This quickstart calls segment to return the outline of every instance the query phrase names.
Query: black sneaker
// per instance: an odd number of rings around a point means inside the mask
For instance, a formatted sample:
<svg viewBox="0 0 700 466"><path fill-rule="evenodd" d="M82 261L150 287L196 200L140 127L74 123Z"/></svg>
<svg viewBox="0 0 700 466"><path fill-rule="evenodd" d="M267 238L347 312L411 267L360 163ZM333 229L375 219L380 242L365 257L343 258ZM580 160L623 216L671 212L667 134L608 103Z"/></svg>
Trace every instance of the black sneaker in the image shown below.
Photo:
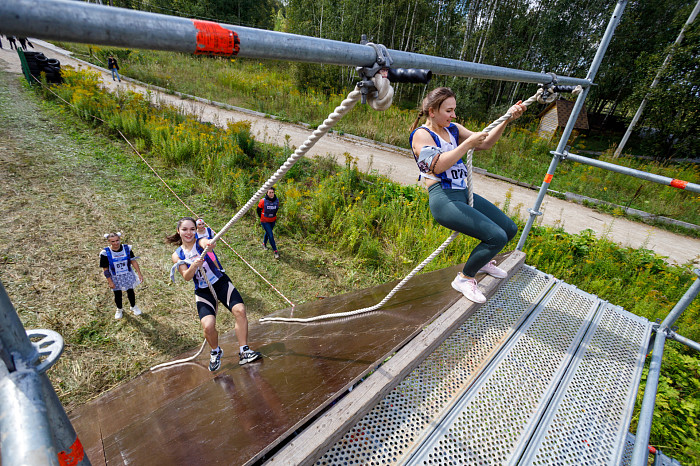
<svg viewBox="0 0 700 466"><path fill-rule="evenodd" d="M222 351L219 347L219 351L213 350L210 353L210 357L209 370L213 372L219 369L221 364L221 358L223 354L223 349Z"/></svg>
<svg viewBox="0 0 700 466"><path fill-rule="evenodd" d="M249 363L258 359L262 357L261 353L251 350L247 345L243 347L243 351L239 355L240 360L238 364L243 365Z"/></svg>

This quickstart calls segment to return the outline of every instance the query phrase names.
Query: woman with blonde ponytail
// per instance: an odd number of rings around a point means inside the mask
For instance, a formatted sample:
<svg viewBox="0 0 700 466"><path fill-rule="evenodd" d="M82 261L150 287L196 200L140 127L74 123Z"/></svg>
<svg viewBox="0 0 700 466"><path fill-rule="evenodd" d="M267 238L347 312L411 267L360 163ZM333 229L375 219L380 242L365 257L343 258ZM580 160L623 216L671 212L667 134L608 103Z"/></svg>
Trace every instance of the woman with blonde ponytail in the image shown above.
<svg viewBox="0 0 700 466"><path fill-rule="evenodd" d="M470 149L485 150L491 148L498 140L509 122L520 117L526 108L520 101L507 111L513 116L489 132L473 132L453 121L456 117L456 96L450 88L441 87L433 90L424 98L419 114L412 127L409 139L415 160L428 188L430 210L436 221L447 228L475 238L481 241L472 251L463 268L452 283L452 287L474 302L482 303L486 300L475 279L477 272L486 273L498 278L506 278L506 273L492 260L516 234L518 228L511 219L494 205L473 192L473 207L469 205L466 179L468 170L462 159ZM422 117L426 117L425 123L419 127Z"/></svg>

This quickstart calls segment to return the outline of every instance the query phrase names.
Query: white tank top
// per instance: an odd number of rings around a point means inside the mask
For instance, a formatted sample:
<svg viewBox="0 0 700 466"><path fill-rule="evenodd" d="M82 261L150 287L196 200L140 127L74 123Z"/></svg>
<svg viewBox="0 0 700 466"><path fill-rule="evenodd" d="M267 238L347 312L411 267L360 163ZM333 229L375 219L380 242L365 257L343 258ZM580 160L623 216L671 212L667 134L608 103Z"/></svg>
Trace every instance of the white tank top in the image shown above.
<svg viewBox="0 0 700 466"><path fill-rule="evenodd" d="M204 270L208 279L211 284L214 284L219 278L214 274L208 264L206 260L201 267L197 271L193 279L197 281L197 288L209 289L207 283L204 279L202 274L202 270ZM193 246L191 250L187 251L182 246L182 251L186 259L193 261L201 256L197 250L196 246Z"/></svg>

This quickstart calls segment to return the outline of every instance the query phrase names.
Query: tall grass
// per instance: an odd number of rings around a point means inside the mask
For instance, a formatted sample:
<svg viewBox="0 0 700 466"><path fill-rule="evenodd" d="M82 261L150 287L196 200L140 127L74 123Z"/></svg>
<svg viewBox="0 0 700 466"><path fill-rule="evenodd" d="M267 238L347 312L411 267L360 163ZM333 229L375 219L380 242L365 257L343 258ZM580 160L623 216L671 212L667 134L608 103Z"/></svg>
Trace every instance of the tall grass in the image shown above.
<svg viewBox="0 0 700 466"><path fill-rule="evenodd" d="M356 271L374 276L380 282L404 276L451 233L434 222L428 211L427 193L422 188L401 186L385 178L360 172L351 156L347 154L345 166L337 166L328 159L300 160L278 185L277 192L284 203L285 221L279 224L280 236L303 238L352 257ZM94 114L105 120L104 128L108 131L120 130L136 140L147 156L173 166L189 167L211 186L212 201L230 207L240 207L288 155L291 149L266 146L252 140L246 124L235 124L223 129L185 117L171 107L153 108L139 94L125 93L114 95L99 90L95 73L66 71L66 84L55 89L73 105L72 110L84 119ZM527 263L650 320L664 317L696 278L689 266L671 266L650 250L622 248L603 238L598 238L589 230L573 235L557 229L534 227L526 245ZM700 386L696 380L700 370L700 357L687 351L674 349L669 354L675 378L665 377L661 392L666 401L660 403L657 417L662 421L655 426L653 441L687 462L700 461L697 445L700 441L696 420L700 417ZM474 239L461 237L426 268L432 270L464 261L474 246ZM678 322L681 334L700 341L700 303L696 299ZM507 144L532 144L517 134ZM682 432L675 428L679 418L684 422ZM508 213L507 202L502 208Z"/></svg>
<svg viewBox="0 0 700 466"><path fill-rule="evenodd" d="M274 115L286 120L319 125L345 95L327 94L306 86L300 90L294 78L294 66L287 63L238 59L213 59L168 52L110 49L74 44L61 44L84 58L103 65L110 52L118 56L124 74L139 80L174 90ZM563 192L567 191L695 224L700 224L700 198L697 194L683 191L571 162L562 162L550 188ZM539 186L551 160L550 150L554 148L554 143L540 139L535 135L532 126L528 129L520 127L508 132L492 150L476 154L475 165L494 173ZM415 111L402 109L395 104L386 112L378 113L365 106L359 106L340 121L335 130L407 148L407 130L416 116ZM608 152L601 159L641 170L700 184L700 168L695 164L667 165L627 158L612 160ZM573 142L574 151L587 148L586 136L578 136ZM484 122L470 121L464 123L468 128L479 129L485 126ZM697 237L700 233L686 232ZM624 215L621 209L614 214Z"/></svg>

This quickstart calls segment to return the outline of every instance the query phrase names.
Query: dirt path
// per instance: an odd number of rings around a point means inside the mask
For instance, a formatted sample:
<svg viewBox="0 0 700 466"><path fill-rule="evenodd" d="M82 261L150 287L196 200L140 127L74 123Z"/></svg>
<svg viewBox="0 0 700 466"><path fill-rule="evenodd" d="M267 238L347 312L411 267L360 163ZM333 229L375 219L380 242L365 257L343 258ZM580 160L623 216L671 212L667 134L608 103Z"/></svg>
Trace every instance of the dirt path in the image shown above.
<svg viewBox="0 0 700 466"><path fill-rule="evenodd" d="M537 220L545 225L563 227L568 233L576 233L591 228L599 238L604 235L621 245L637 248L644 247L668 258L669 262L684 264L690 262L700 265L700 240L676 234L657 228L604 214L574 203L547 196L540 210L545 213ZM416 184L417 169L406 150L390 147L359 138L331 134L324 137L309 151L309 156L330 154L342 163L346 152L356 158L361 169L375 171L403 184ZM308 129L300 125L281 122L251 111L235 111L151 90L150 95L153 101L172 104L198 116L203 120L222 126L228 121L249 120L252 132L258 140L282 146L287 143L298 148L310 133ZM535 191L481 175L475 173L474 182L477 192L496 204L502 205L510 191L512 209L517 209L521 218L528 218L527 209L533 206L537 195ZM44 52L46 56L58 58L62 64L80 68L89 67L84 62L73 59L60 50L42 41L32 40L38 51ZM102 72L104 86L110 90L127 89L145 93L147 88L132 82L114 82L107 70L96 68ZM0 48L0 65L9 72L21 73L18 55L13 51Z"/></svg>

